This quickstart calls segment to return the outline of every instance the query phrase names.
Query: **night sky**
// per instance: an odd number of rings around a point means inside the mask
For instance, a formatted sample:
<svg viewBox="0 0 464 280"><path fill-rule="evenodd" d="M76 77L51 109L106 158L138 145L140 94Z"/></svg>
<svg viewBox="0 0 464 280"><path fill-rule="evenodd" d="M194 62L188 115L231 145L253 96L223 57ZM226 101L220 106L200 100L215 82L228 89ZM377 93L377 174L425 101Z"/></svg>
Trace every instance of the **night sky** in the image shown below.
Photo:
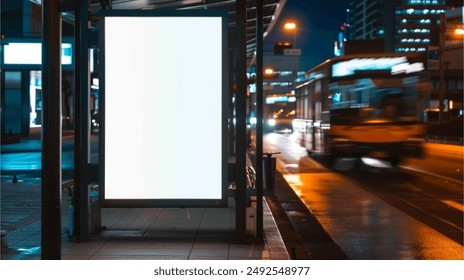
<svg viewBox="0 0 464 280"><path fill-rule="evenodd" d="M279 41L293 41L293 34L282 30L285 22L291 19L296 20L299 24L299 28L296 39L296 47L302 49L302 59L301 64L304 71L308 70L329 58L334 57L334 41L337 40L341 25L346 21L348 4L349 0L327 0L323 1L311 0L287 0L285 7L271 33L265 39L265 43L269 43Z"/></svg>

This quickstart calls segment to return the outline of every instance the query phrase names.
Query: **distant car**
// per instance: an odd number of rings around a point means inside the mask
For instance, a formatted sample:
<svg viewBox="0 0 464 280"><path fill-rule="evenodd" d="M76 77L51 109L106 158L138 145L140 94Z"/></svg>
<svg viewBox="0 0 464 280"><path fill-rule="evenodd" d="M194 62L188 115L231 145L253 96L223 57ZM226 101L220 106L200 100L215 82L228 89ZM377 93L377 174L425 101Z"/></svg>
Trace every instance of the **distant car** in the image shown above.
<svg viewBox="0 0 464 280"><path fill-rule="evenodd" d="M291 134L292 132L293 134L293 123L295 112L294 110L290 111L286 111L282 109L281 109L273 113L272 118L267 119L266 122L265 127L266 131L280 131L289 130Z"/></svg>
<svg viewBox="0 0 464 280"><path fill-rule="evenodd" d="M91 129L90 127L91 133L98 133L99 131L99 125L100 121L99 118L99 114L98 112L94 112L91 117Z"/></svg>

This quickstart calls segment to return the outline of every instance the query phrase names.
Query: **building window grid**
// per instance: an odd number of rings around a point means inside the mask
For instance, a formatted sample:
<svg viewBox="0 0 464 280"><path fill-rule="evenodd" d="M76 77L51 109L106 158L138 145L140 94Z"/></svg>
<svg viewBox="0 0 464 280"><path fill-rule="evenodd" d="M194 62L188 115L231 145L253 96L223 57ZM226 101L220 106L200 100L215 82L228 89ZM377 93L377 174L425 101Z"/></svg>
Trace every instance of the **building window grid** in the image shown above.
<svg viewBox="0 0 464 280"><path fill-rule="evenodd" d="M415 28L411 29L403 28L398 30L398 34L429 34L431 33L431 29L425 28Z"/></svg>
<svg viewBox="0 0 464 280"><path fill-rule="evenodd" d="M439 14L445 12L445 0L411 0L409 1L404 1L395 10L396 18L396 44L395 51L400 52L426 52L431 41L430 37L433 28L438 22ZM366 38L364 39L380 38L384 36L379 30L383 30L381 21L383 9L374 9L379 5L379 1L369 1L365 0L360 2L354 1L349 2L351 5L356 7L356 9L350 9L350 18L354 24L350 25L353 27L350 37L352 39ZM361 15L366 15L361 22Z"/></svg>
<svg viewBox="0 0 464 280"><path fill-rule="evenodd" d="M418 25L430 25L432 22L433 21L429 18L414 19L410 18L402 18L401 20L401 24Z"/></svg>
<svg viewBox="0 0 464 280"><path fill-rule="evenodd" d="M425 47L399 47L395 49L395 51L401 53L408 52L426 52L427 50L427 48Z"/></svg>
<svg viewBox="0 0 464 280"><path fill-rule="evenodd" d="M414 5L444 5L445 3L445 1L443 0L411 0L407 1L407 4Z"/></svg>
<svg viewBox="0 0 464 280"><path fill-rule="evenodd" d="M443 13L446 11L443 9L428 9L430 8L415 9L409 8L411 9L400 9L395 11L395 14L398 15L425 15L429 14L440 15L438 14Z"/></svg>
<svg viewBox="0 0 464 280"><path fill-rule="evenodd" d="M402 43L430 43L430 39L428 38L403 38L399 41Z"/></svg>

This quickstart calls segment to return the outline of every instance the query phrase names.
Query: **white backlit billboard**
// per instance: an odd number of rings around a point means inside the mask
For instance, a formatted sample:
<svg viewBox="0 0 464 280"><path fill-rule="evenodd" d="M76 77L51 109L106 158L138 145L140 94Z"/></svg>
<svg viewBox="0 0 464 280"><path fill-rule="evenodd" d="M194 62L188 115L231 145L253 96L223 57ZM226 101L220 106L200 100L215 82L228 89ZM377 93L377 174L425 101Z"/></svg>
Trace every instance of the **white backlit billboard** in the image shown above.
<svg viewBox="0 0 464 280"><path fill-rule="evenodd" d="M102 116L101 141L103 148L100 160L103 164L100 170L103 200L107 205L160 206L221 206L225 203L227 161L225 152L227 68L225 55L227 48L225 14L208 11L178 11L158 13L151 11L109 11L102 19L100 43L103 51L100 61L102 78L100 88L102 92L101 104Z"/></svg>
<svg viewBox="0 0 464 280"><path fill-rule="evenodd" d="M42 64L42 43L38 42L12 42L4 45L4 64L29 65L38 65ZM64 65L72 65L72 44L68 43L61 43L61 50L62 54L61 59L61 63Z"/></svg>

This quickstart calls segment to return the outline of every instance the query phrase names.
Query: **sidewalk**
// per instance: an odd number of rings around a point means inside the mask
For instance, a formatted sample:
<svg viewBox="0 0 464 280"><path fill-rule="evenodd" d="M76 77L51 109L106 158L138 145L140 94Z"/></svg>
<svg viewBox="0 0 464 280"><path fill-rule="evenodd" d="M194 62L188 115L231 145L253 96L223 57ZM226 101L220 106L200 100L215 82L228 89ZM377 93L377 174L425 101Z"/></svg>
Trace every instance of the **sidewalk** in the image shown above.
<svg viewBox="0 0 464 280"><path fill-rule="evenodd" d="M62 206L62 227L63 231L62 248L62 260L93 260L97 259L112 260L116 259L129 260L151 259L184 260L202 259L239 260L244 259L257 260L278 260L290 259L267 203L264 200L264 228L265 240L264 244L256 243L239 244L235 242L235 207L232 198L229 198L229 208L102 208L102 230L97 234L92 234L88 242L78 242L70 241L69 234L70 223L69 216L69 197L64 190ZM1 178L1 260L40 260L41 230L40 213L40 178L25 178L14 183L9 178Z"/></svg>
<svg viewBox="0 0 464 280"><path fill-rule="evenodd" d="M102 230L97 234L92 234L88 242L73 242L69 234L72 224L69 213L70 198L66 190L63 190L61 210L62 214L62 259L74 260L79 259L222 259L290 259L275 221L265 200L264 201L264 244L256 243L238 244L235 240L235 209L234 198L229 198L228 208L102 208L101 221ZM41 234L41 185L40 178L33 172L13 172L2 170L0 209L1 252L0 259L40 259ZM17 153L40 152L40 135L36 132L31 137L21 139L21 143L2 145L2 155ZM17 183L13 182L13 174L20 174L16 177Z"/></svg>

